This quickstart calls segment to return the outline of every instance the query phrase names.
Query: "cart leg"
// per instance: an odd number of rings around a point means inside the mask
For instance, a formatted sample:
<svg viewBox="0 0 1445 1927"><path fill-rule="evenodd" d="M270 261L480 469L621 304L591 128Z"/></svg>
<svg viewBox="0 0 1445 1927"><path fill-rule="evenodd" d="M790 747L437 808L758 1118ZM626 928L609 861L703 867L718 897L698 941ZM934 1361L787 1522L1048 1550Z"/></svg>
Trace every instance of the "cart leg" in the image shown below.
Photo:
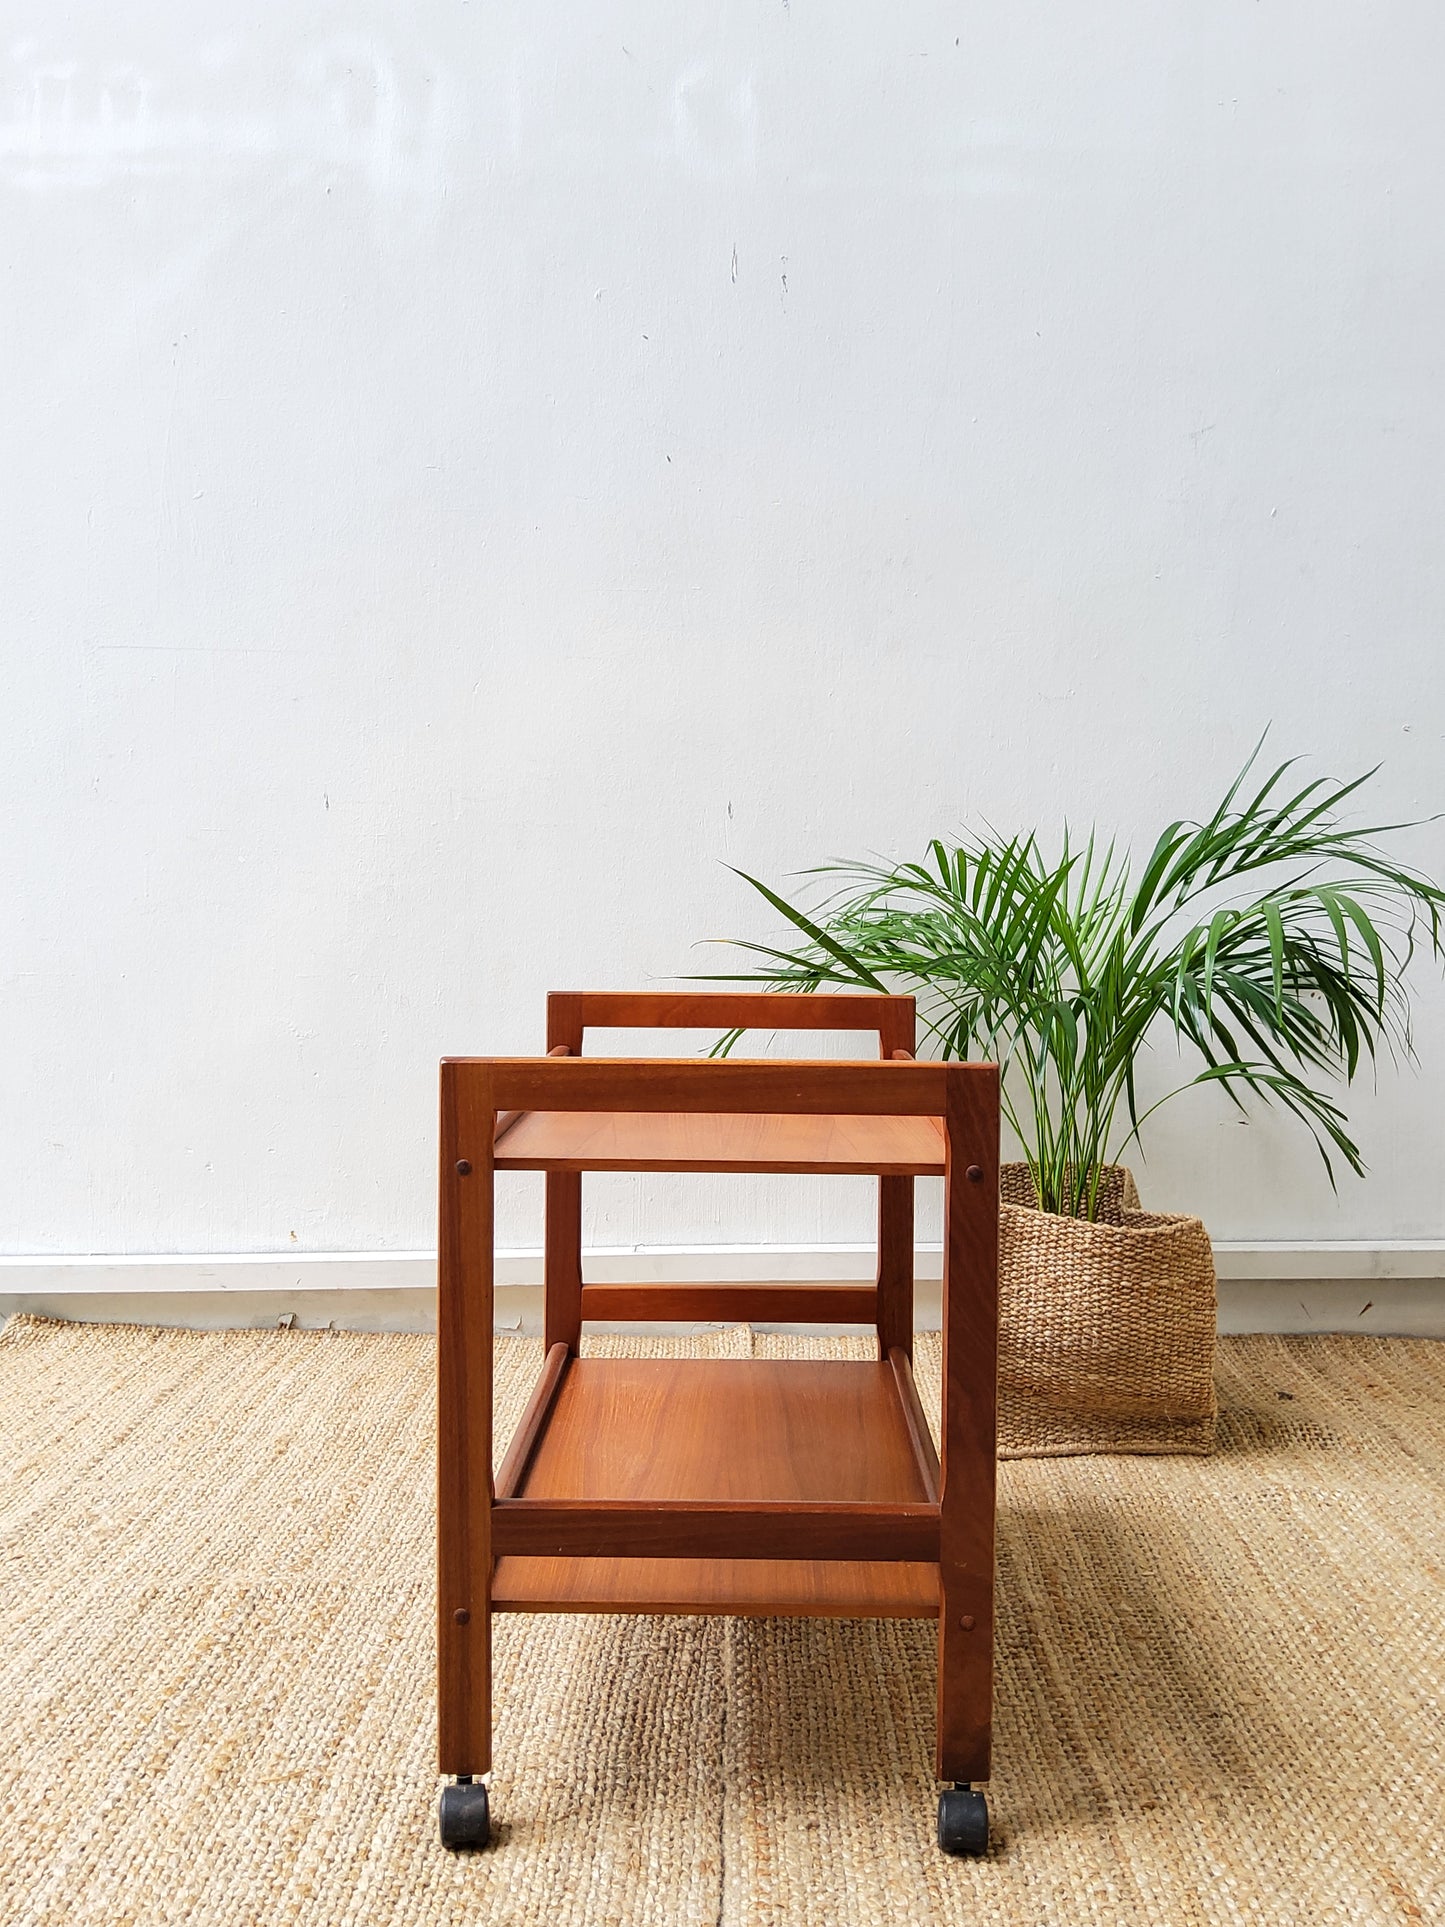
<svg viewBox="0 0 1445 1927"><path fill-rule="evenodd" d="M451 1632L438 1631L442 1657L439 1708L439 1762L442 1773L455 1773L456 1783L442 1788L438 1813L441 1843L448 1848L485 1848L490 1842L489 1792L479 1776L491 1767L491 1620L489 1595L483 1590L474 1609L460 1608L453 1612Z"/></svg>
<svg viewBox="0 0 1445 1927"><path fill-rule="evenodd" d="M970 1783L989 1779L992 1712L992 1584L990 1532L990 1563L985 1577L941 1569L938 1664L937 1778L955 1783L939 1795L938 1840L943 1851L953 1854L983 1854L988 1845L988 1815L984 1794L973 1789Z"/></svg>
<svg viewBox="0 0 1445 1927"><path fill-rule="evenodd" d="M914 1179L910 1177L884 1177L879 1180L877 1291L877 1337L879 1358L884 1361L895 1346L912 1358L914 1339Z"/></svg>
<svg viewBox="0 0 1445 1927"><path fill-rule="evenodd" d="M491 1835L487 1794L479 1779L491 1766L491 1562L493 1338L493 1137L495 1122L490 1077L471 1064L443 1064L438 1272L438 1458L437 1463L438 1763L441 1774L459 1776L441 1795L440 1833L445 1846L485 1846Z"/></svg>
<svg viewBox="0 0 1445 1927"><path fill-rule="evenodd" d="M580 1173L547 1173L545 1183L544 1292L544 1357L557 1342L565 1343L574 1356L580 1349L582 1276L581 1229L582 1178ZM553 992L547 998L547 1046L549 1055L581 1056L584 1040L581 997L577 993Z"/></svg>
<svg viewBox="0 0 1445 1927"><path fill-rule="evenodd" d="M544 1357L554 1344L562 1341L574 1355L580 1350L582 1286L581 1229L582 1179L580 1173L548 1173L545 1178L544 1292Z"/></svg>
<svg viewBox="0 0 1445 1927"><path fill-rule="evenodd" d="M966 1783L990 1777L992 1673L992 1616L988 1582L970 1584L961 1578L953 1584L943 1583L940 1593L937 1753L936 1766L938 1779Z"/></svg>
<svg viewBox="0 0 1445 1927"><path fill-rule="evenodd" d="M997 1328L997 1114L974 1084L951 1077L947 1098L943 1318L942 1488L940 1496L940 1560L937 1776L956 1784L940 1797L939 1842L947 1852L983 1852L987 1845L987 1805L968 1783L989 1777L992 1715L994 1550L996 1459L995 1404Z"/></svg>

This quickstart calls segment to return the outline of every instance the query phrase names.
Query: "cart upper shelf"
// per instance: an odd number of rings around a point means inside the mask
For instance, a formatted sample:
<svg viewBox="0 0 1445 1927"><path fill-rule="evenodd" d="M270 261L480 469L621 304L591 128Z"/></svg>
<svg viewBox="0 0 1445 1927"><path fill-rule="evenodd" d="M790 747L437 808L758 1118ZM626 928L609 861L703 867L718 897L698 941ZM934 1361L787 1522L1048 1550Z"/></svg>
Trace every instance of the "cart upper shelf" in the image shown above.
<svg viewBox="0 0 1445 1927"><path fill-rule="evenodd" d="M940 1176L944 1174L944 1134L939 1120L925 1116L557 1111L527 1111L500 1118L494 1160L500 1170L585 1171L680 1171L814 1173L839 1175Z"/></svg>

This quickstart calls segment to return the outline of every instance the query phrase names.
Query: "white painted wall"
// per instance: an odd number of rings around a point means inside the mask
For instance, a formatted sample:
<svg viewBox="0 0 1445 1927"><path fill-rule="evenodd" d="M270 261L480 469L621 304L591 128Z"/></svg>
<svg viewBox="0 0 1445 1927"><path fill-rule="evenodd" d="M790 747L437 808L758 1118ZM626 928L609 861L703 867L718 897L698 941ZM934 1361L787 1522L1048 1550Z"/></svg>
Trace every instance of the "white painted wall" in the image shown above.
<svg viewBox="0 0 1445 1927"><path fill-rule="evenodd" d="M1209 803L1262 727L1339 773L1384 758L1378 809L1416 817L1444 806L1445 465L1445 15L1428 0L1323 8L1296 0L838 7L807 0L412 6L10 0L0 58L0 641L3 645L0 1038L4 1248L13 1253L420 1250L432 1240L434 1062L442 1052L536 1047L548 986L633 986L713 965L695 939L767 927L725 861L774 877L837 852L911 850L973 815L1008 825L1094 817L1134 838ZM1422 1073L1387 1074L1353 1106L1374 1174L1332 1196L1304 1138L1198 1095L1162 1115L1142 1181L1147 1200L1200 1210L1221 1239L1441 1239L1445 996L1426 973L1418 1007ZM594 1187L594 1242L832 1241L867 1235L864 1191L722 1180ZM502 1238L534 1241L536 1196L509 1191ZM1415 860L1445 871L1440 826L1401 840Z"/></svg>

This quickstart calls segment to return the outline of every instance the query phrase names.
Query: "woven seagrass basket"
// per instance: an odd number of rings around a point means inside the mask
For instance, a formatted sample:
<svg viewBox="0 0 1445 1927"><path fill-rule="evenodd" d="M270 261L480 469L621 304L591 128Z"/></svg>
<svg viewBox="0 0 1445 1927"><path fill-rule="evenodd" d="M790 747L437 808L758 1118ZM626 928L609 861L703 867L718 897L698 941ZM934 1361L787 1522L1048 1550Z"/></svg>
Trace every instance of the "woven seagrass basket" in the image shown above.
<svg viewBox="0 0 1445 1927"><path fill-rule="evenodd" d="M1209 1237L1198 1218L1144 1212L1130 1171L1109 1166L1102 1181L1099 1217L1092 1223L1040 1211L1027 1165L1014 1163L1000 1172L999 1454L1006 1457L1107 1453L1208 1453L1213 1450L1216 1412L1213 1372L1216 1324L1215 1274Z"/></svg>

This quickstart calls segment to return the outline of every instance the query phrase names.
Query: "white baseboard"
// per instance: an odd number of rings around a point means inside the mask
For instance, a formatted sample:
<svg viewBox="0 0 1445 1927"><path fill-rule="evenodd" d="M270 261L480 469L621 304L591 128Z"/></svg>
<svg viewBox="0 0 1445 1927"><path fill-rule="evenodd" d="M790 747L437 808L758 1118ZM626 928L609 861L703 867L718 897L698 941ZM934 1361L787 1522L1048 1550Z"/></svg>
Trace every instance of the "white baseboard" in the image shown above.
<svg viewBox="0 0 1445 1927"><path fill-rule="evenodd" d="M21 1311L63 1318L220 1328L257 1328L291 1320L301 1326L376 1331L434 1330L435 1257L433 1253L365 1253L0 1257L0 1318ZM1445 1241L1216 1243L1221 1332L1343 1331L1445 1337ZM605 1248L586 1254L585 1273L594 1282L827 1282L871 1278L874 1256L871 1246L731 1246ZM541 1253L535 1249L498 1253L496 1319L498 1329L541 1330ZM918 1248L917 1322L922 1329L938 1327L940 1248Z"/></svg>

